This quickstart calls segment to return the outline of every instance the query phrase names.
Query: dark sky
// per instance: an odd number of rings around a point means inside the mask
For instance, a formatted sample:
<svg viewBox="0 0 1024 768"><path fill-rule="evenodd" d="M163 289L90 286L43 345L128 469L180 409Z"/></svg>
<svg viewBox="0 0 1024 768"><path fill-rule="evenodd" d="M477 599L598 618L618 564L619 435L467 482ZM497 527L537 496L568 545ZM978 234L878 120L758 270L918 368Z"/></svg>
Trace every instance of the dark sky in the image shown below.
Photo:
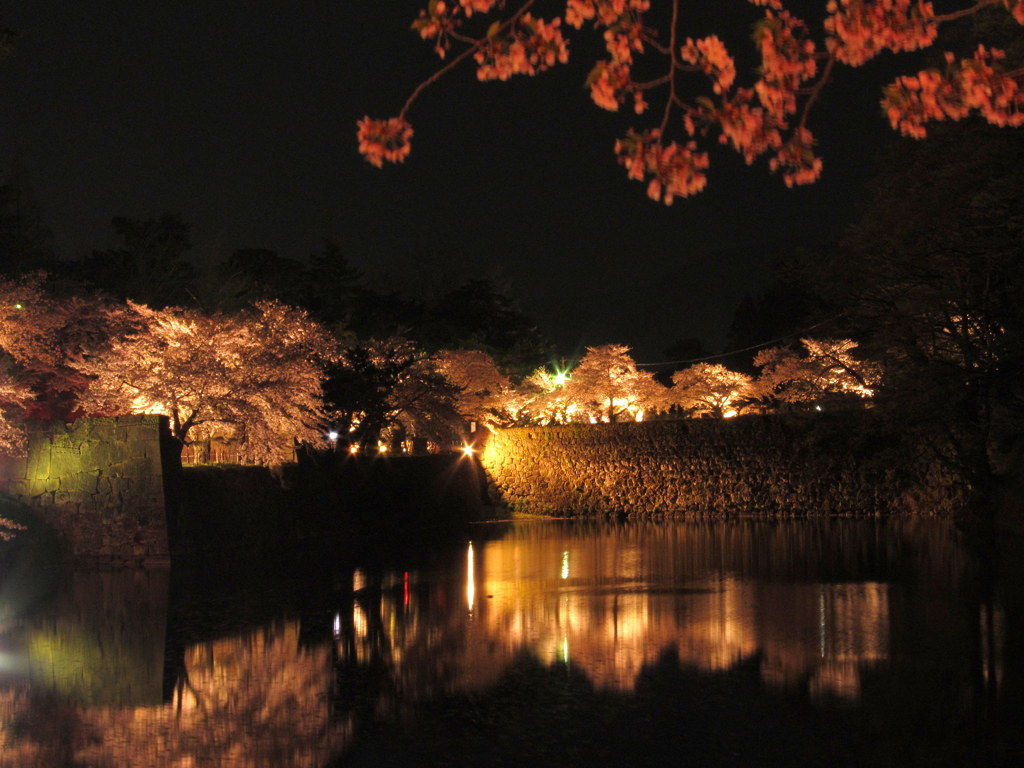
<svg viewBox="0 0 1024 768"><path fill-rule="evenodd" d="M219 261L240 247L265 247L299 259L318 249L323 237L337 241L359 269L411 292L439 291L473 277L491 277L570 355L579 344L624 343L635 346L639 360L654 362L673 340L693 335L718 348L742 293L762 287L772 255L829 240L849 221L879 138L886 130L877 108L879 81L847 76L829 90L814 123L826 165L824 180L812 187L790 191L761 164L748 170L735 155L714 156L709 191L668 208L646 200L643 185L628 180L611 153L615 137L626 132L624 118L595 109L582 85L592 57L544 75L503 84L477 84L472 69L457 73L432 90L410 115L416 131L412 155L404 166L374 170L356 153L355 122L362 116L391 117L437 60L408 27L422 3L411 0L203 0L199 2L121 0L0 2L0 22L20 31L18 52L0 65L0 165L18 168L34 192L59 253L69 258L113 243L109 219L120 214L144 219L177 212L192 226L195 260ZM733 48L744 48L752 7L739 3L721 5ZM693 34L709 32L698 18Z"/></svg>

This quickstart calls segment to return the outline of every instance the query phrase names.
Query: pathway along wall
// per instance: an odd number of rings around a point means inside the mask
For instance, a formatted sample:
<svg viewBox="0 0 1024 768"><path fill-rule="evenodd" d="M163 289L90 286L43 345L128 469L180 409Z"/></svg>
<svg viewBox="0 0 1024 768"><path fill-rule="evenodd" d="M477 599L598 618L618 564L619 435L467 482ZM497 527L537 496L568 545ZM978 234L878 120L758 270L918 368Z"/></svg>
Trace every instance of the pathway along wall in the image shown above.
<svg viewBox="0 0 1024 768"><path fill-rule="evenodd" d="M726 420L690 420L507 429L491 435L481 457L493 499L523 513L570 515L598 514L714 516L737 515L780 517L843 514L951 514L961 510L966 496L953 477L935 465L927 466L901 460L898 439L867 412L774 416L749 416Z"/></svg>

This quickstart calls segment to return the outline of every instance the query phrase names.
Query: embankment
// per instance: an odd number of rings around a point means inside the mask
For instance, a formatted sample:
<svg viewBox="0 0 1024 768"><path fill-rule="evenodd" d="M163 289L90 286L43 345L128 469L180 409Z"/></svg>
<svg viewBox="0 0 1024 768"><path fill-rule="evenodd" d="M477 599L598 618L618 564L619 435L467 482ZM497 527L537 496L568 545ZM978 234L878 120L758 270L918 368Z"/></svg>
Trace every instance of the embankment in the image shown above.
<svg viewBox="0 0 1024 768"><path fill-rule="evenodd" d="M320 454L278 469L213 465L182 470L163 417L137 416L32 426L28 457L0 461L0 489L51 526L74 561L104 565L156 565L196 553L267 552L287 545L332 537L356 541L483 519L496 503L520 512L566 515L596 514L783 517L816 515L955 514L965 506L966 490L938 466L912 459L898 436L867 412L509 429L492 435L478 461L461 455L352 457L347 454Z"/></svg>
<svg viewBox="0 0 1024 768"><path fill-rule="evenodd" d="M750 416L727 420L690 420L510 429L491 435L481 458L495 499L519 512L567 515L599 514L712 516L743 515L774 517L846 514L954 514L964 506L965 494L955 477L936 464L913 461L892 432L868 412L788 416Z"/></svg>
<svg viewBox="0 0 1024 768"><path fill-rule="evenodd" d="M165 418L156 416L81 419L72 424L53 422L30 424L27 456L0 458L0 490L33 529L40 525L55 536L55 546L77 565L114 566L166 566L173 560L198 553L217 554L270 552L294 543L331 538L351 541L480 519L486 514L484 485L478 463L457 455L402 457L353 457L346 454L323 454L280 468L225 465L194 466L183 470ZM27 542L35 531L17 533L18 541Z"/></svg>

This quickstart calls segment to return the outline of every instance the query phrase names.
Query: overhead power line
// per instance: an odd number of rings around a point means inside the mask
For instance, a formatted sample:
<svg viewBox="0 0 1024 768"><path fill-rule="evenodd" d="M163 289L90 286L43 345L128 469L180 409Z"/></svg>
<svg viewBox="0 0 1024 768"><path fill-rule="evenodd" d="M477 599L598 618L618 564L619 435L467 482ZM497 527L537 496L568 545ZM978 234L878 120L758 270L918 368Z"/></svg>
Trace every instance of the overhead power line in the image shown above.
<svg viewBox="0 0 1024 768"><path fill-rule="evenodd" d="M760 349L789 340L805 336L809 331L835 320L842 316L841 314L822 320L799 331L788 334L747 347L687 360L668 361L653 363L636 363L637 367L662 367L676 365L689 365L723 358L741 353Z"/></svg>

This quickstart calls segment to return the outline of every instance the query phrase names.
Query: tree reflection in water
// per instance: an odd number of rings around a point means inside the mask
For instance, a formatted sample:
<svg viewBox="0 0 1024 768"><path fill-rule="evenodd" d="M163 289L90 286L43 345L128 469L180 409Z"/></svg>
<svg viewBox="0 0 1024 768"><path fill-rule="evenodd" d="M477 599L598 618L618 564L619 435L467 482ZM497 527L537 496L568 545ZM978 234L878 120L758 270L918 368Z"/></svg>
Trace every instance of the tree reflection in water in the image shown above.
<svg viewBox="0 0 1024 768"><path fill-rule="evenodd" d="M644 664L653 662L665 647L676 647L683 662L703 671L720 671L759 654L764 680L780 686L799 686L809 680L822 695L856 696L858 669L889 658L889 585L879 581L841 582L833 552L814 551L812 556L830 558L807 584L793 570L803 560L773 540L774 526L750 527L746 539L733 540L734 526L633 526L605 529L576 542L547 527L489 544L483 556L484 590L490 597L482 617L493 642L502 642L511 653L528 646L546 663L572 660L598 687L629 691Z"/></svg>
<svg viewBox="0 0 1024 768"><path fill-rule="evenodd" d="M253 612L263 593L238 591L216 605L237 604L247 623L226 621L181 640L183 610L172 605L167 652L152 625L160 611L160 580L125 581L119 594L114 575L88 577L46 610L4 628L0 643L22 637L30 670L65 665L58 673L0 677L0 765L175 766L482 765L691 764L766 765L949 764L1024 756L1017 725L1023 710L1020 654L1021 600L1012 577L980 568L949 526L937 521L804 520L783 522L612 524L553 522L520 524L489 540L484 528L474 528L474 545L392 557L390 567L319 563L305 572L275 575L289 597ZM167 655L173 680L166 701L148 699L154 672L146 664Z"/></svg>
<svg viewBox="0 0 1024 768"><path fill-rule="evenodd" d="M340 751L347 733L346 724L329 716L332 659L329 646L300 647L298 622L286 622L243 635L191 646L170 702L154 706L122 707L73 707L53 697L19 689L0 702L6 722L14 723L15 738L5 744L0 764L14 766L53 765L186 767L249 766L320 766Z"/></svg>

